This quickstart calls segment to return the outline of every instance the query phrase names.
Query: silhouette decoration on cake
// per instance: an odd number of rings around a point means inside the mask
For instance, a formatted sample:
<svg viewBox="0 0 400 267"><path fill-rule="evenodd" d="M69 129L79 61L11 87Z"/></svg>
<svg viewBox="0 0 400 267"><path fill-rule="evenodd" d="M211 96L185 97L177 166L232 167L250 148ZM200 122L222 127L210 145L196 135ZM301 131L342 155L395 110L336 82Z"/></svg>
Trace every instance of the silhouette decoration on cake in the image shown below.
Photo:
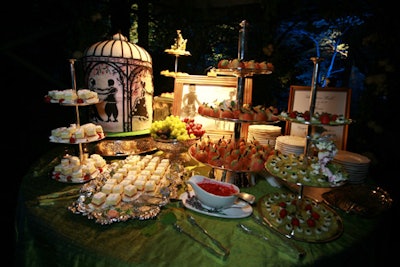
<svg viewBox="0 0 400 267"><path fill-rule="evenodd" d="M98 42L88 48L83 59L85 74L85 79L90 90L97 92L100 102L94 106L93 110L89 115L89 120L96 123L100 124L107 133L116 133L141 131L150 129L153 118L152 106L154 88L153 87L153 78L152 61L151 57L147 51L140 47L127 41L127 38L119 34L115 34L111 40Z"/></svg>

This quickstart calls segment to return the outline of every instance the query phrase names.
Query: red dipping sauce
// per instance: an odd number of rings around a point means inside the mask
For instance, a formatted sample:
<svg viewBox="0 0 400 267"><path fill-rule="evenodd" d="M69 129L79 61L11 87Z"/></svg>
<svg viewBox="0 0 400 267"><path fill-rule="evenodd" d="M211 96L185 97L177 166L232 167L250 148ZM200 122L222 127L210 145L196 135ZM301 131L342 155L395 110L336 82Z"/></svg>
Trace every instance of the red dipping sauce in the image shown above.
<svg viewBox="0 0 400 267"><path fill-rule="evenodd" d="M229 196L234 194L237 193L236 189L232 186L221 184L209 182L203 182L205 181L198 183L197 183L201 188L209 193L220 196Z"/></svg>

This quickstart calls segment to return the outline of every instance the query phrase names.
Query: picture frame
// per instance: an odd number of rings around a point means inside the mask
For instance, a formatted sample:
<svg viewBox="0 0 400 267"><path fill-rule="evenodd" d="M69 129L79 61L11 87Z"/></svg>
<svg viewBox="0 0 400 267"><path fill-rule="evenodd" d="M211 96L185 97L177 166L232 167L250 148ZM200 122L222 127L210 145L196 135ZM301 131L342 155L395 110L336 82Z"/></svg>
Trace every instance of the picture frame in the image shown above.
<svg viewBox="0 0 400 267"><path fill-rule="evenodd" d="M202 123L204 130L215 131L234 131L234 123L232 122L204 117L197 113L198 105L205 103L213 105L228 99L236 100L237 96L238 78L234 76L216 76L194 75L187 75L183 76L176 76L174 84L174 100L171 114L179 116L182 118L187 117L193 118L198 123ZM246 78L243 99L243 103L250 103L252 95L252 80ZM194 87L195 94L192 95L191 103L188 104L189 93L192 86Z"/></svg>
<svg viewBox="0 0 400 267"><path fill-rule="evenodd" d="M315 98L316 98L314 113L318 113L327 112L332 114L343 115L348 119L350 114L351 92L351 88L339 88L327 87L325 88L317 88L316 94ZM303 112L310 110L310 106L311 86L301 86L291 85L290 90L288 104L288 112L296 111ZM342 150L346 150L347 144L348 129L349 125L334 126L324 126L325 132L323 133L333 136L337 147ZM307 136L308 126L300 123L286 122L285 135Z"/></svg>

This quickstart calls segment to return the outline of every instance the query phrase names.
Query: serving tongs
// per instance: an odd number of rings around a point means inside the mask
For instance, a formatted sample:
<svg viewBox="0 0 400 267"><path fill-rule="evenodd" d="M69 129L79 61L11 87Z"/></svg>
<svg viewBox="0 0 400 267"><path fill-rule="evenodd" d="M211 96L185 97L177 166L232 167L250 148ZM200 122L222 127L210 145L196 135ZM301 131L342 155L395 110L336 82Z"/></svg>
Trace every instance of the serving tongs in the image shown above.
<svg viewBox="0 0 400 267"><path fill-rule="evenodd" d="M218 249L216 249L210 246L204 242L200 240L190 233L184 230L179 224L175 223L174 222L174 227L177 231L186 235L198 243L210 252L215 255L222 258L224 260L226 260L230 253L230 250L224 246L216 239L208 233L209 232L197 223L193 216L189 215L188 214L187 219L191 224L197 228L204 234L216 245Z"/></svg>
<svg viewBox="0 0 400 267"><path fill-rule="evenodd" d="M295 243L294 242L292 239L293 236L289 234L285 235L283 235L277 232L273 229L271 225L270 225L257 215L253 214L251 217L256 223L267 228L273 233L277 236L287 245L293 250L297 253L298 258L301 258L305 256L306 255L306 251L300 246Z"/></svg>
<svg viewBox="0 0 400 267"><path fill-rule="evenodd" d="M61 201L73 199L78 197L80 193L80 188L76 187L76 188L69 189L62 191L54 192L49 194L38 196L32 203L36 205L43 206L54 205L57 201Z"/></svg>

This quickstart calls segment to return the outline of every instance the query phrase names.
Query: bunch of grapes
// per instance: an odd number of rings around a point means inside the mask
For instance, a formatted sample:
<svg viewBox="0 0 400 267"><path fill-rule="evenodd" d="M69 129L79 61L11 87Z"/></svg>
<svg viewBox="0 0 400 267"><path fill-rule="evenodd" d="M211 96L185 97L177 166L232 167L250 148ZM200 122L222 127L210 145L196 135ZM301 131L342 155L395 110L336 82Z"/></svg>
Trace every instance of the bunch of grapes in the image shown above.
<svg viewBox="0 0 400 267"><path fill-rule="evenodd" d="M155 121L151 124L150 133L153 138L166 139L175 139L179 141L183 141L196 138L195 134L189 134L186 128L186 123L179 118L179 116L170 115L164 119L166 120L160 121Z"/></svg>

